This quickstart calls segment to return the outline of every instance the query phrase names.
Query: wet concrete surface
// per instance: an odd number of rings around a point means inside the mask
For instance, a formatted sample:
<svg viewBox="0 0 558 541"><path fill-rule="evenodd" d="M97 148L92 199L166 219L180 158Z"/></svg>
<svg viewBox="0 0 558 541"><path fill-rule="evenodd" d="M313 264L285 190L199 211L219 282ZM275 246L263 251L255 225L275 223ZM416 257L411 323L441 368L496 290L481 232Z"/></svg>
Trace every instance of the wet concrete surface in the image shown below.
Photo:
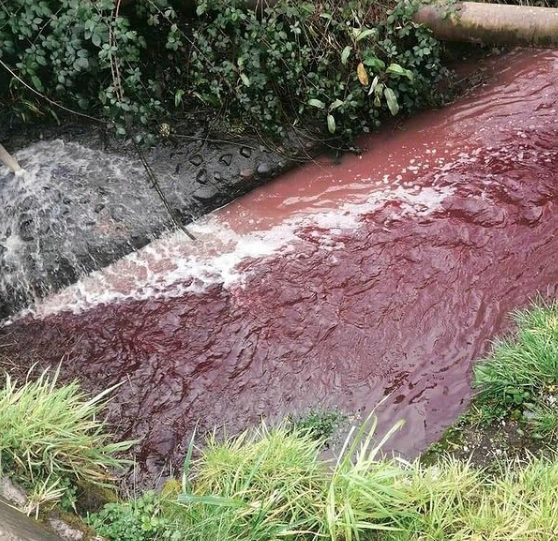
<svg viewBox="0 0 558 541"><path fill-rule="evenodd" d="M1 139L28 172L18 177L0 165L0 319L71 283L90 272L104 267L155 239L164 231L175 228L177 223L185 224L247 192L307 158L308 142L286 141L284 147L265 146L255 138L210 136L202 131L185 136L176 135L152 149L143 151L171 210L163 202L133 145L106 141L101 130L91 126L70 125L66 127L38 129L23 133L3 127Z"/></svg>

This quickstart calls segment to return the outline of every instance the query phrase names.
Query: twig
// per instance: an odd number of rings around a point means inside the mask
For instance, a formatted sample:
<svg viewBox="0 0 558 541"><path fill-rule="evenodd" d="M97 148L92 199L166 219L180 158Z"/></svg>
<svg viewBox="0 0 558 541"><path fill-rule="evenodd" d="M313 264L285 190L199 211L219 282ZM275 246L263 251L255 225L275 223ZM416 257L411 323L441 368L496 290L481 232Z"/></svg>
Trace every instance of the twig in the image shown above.
<svg viewBox="0 0 558 541"><path fill-rule="evenodd" d="M190 239L195 241L196 237L188 231L176 216L175 213L169 204L162 190L155 174L147 162L143 153L137 142L133 139L134 146L143 165L152 184L176 227L184 232Z"/></svg>
<svg viewBox="0 0 558 541"><path fill-rule="evenodd" d="M19 76L6 64L0 59L0 65L12 75L16 79L29 90L33 93L38 96L52 105L72 114L87 118L96 122L103 124L105 124L105 121L92 117L88 115L71 109L59 104L45 95L39 92L32 87L28 84Z"/></svg>

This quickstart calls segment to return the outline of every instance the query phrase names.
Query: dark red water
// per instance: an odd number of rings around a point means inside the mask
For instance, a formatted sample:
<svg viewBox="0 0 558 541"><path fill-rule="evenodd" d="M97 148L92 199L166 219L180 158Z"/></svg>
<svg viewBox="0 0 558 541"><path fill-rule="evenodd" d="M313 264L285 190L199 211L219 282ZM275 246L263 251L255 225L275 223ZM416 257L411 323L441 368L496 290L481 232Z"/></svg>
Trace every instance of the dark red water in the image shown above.
<svg viewBox="0 0 558 541"><path fill-rule="evenodd" d="M392 447L410 457L423 449L463 410L470 396L471 363L485 352L491 339L509 326L508 312L524 305L538 293L555 297L558 283L558 53L519 51L489 62L490 83L445 110L418 115L396 131L385 131L362 141L369 149L361 157L347 156L341 164L309 164L221 210L200 226L203 241L195 247L173 237L46 302L36 313L0 330L2 351L16 357L38 359L45 364L58 362L64 353L64 377L78 377L89 390L123 382L109 409L121 437L143 438L138 450L139 467L152 475L181 462L186 443L196 422L203 429L226 427L231 433L265 418L312 408L338 407L348 413L365 413L390 394L379 412L384 428L405 417L407 424L392 442Z"/></svg>

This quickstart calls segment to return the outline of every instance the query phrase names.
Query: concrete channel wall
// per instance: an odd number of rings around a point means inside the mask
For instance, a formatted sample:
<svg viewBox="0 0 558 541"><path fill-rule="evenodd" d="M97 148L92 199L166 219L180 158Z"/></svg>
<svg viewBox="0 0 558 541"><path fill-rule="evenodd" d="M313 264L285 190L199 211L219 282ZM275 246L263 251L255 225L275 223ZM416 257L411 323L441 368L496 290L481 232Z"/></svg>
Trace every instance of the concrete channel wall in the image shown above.
<svg viewBox="0 0 558 541"><path fill-rule="evenodd" d="M0 498L0 541L62 541L61 538L48 531L36 522L11 506Z"/></svg>

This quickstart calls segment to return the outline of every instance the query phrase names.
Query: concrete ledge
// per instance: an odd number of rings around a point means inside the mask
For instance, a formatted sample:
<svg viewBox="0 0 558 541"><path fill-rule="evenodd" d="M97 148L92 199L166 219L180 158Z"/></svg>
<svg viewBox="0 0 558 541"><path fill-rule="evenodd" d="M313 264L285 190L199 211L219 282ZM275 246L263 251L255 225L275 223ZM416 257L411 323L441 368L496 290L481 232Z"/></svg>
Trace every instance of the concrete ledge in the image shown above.
<svg viewBox="0 0 558 541"><path fill-rule="evenodd" d="M24 514L18 511L6 503L4 500L0 499L0 541L62 541L62 539L48 531L39 524Z"/></svg>

